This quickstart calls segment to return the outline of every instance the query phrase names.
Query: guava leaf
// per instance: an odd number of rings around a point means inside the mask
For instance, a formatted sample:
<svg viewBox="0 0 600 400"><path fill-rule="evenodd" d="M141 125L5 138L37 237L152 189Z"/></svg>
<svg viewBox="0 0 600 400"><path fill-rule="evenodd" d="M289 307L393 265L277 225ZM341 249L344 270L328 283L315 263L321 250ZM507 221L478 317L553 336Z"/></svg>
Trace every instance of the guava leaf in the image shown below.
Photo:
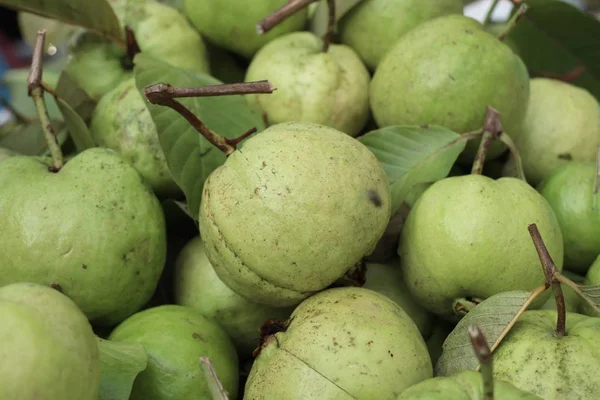
<svg viewBox="0 0 600 400"><path fill-rule="evenodd" d="M2 80L8 89L9 93L11 106L20 114L26 117L36 119L37 114L33 100L28 94L27 82L30 70L29 68L10 69L3 75ZM62 116L52 95L46 92L44 95L47 109L51 119L61 120ZM57 72L44 68L43 75L43 81L51 87L55 89L59 75Z"/></svg>
<svg viewBox="0 0 600 400"><path fill-rule="evenodd" d="M46 31L45 46L45 52L50 46L61 47L67 43L71 36L78 28L72 25L66 24L55 19L47 18L27 12L20 12L17 17L21 35L23 39L31 48L35 48L35 43L37 39L37 32L42 29Z"/></svg>
<svg viewBox="0 0 600 400"><path fill-rule="evenodd" d="M123 33L118 19L109 3L105 0L0 0L1 5L20 11L29 12L44 17L58 20L69 24L83 27L87 29L98 33L108 38L118 42L123 42Z"/></svg>
<svg viewBox="0 0 600 400"><path fill-rule="evenodd" d="M313 17L311 21L311 31L318 36L323 36L327 31L329 15L328 5L326 0L321 0L317 6ZM356 5L362 1L360 0L335 0L336 10L336 22L340 20L345 15Z"/></svg>
<svg viewBox="0 0 600 400"><path fill-rule="evenodd" d="M85 121L89 120L95 107L96 103L71 77L67 71L63 70L59 76L55 91L58 97L62 99Z"/></svg>
<svg viewBox="0 0 600 400"><path fill-rule="evenodd" d="M578 289L584 294L583 298L596 312L600 313L600 285L578 285Z"/></svg>
<svg viewBox="0 0 600 400"><path fill-rule="evenodd" d="M389 180L392 194L392 212L397 211L407 195L414 186L421 183L435 182L446 177L459 155L464 149L468 138L440 126L432 125L428 126L390 126L367 133L358 139L373 152L385 170Z"/></svg>
<svg viewBox="0 0 600 400"><path fill-rule="evenodd" d="M98 400L127 400L129 399L134 381L138 374L146 369L148 360L148 356L143 345L138 343L132 343L118 342L106 340L97 337L100 353L101 376Z"/></svg>
<svg viewBox="0 0 600 400"><path fill-rule="evenodd" d="M70 136L74 143L77 152L81 152L87 149L95 146L95 145L90 132L87 126L81 117L73 110L69 104L59 97L57 101L59 107L63 115Z"/></svg>
<svg viewBox="0 0 600 400"><path fill-rule="evenodd" d="M32 120L31 122L23 123L10 122L0 126L0 147L8 149L24 155L35 156L42 156L50 153L49 152L42 127L38 120ZM68 135L66 127L63 121L52 120L51 123L57 135L59 144L64 144Z"/></svg>
<svg viewBox="0 0 600 400"><path fill-rule="evenodd" d="M483 333L489 346L493 351L519 317L527 308L531 301L546 289L542 287L531 293L524 291L512 291L499 293L488 298L477 305L462 318L444 342L442 349L442 354L438 360L435 369L435 376L447 376L462 370L474 370L478 367L479 363L474 353L468 333L468 326L473 325L479 326Z"/></svg>
<svg viewBox="0 0 600 400"><path fill-rule="evenodd" d="M197 219L204 182L209 174L225 162L226 157L220 150L213 146L180 115L176 111L164 106L154 105L146 102L157 128L160 143L166 158L169 169L175 181L183 191L193 218ZM265 128L261 114L250 108L244 96L231 96L196 98L183 98L178 100L215 132L228 138L235 138L254 127L259 131ZM199 87L223 83L208 75L174 67L164 62L141 53L134 58L134 72L137 87L144 97L144 88L154 83L165 82L175 87Z"/></svg>
<svg viewBox="0 0 600 400"><path fill-rule="evenodd" d="M507 38L507 43L511 44L526 64L532 76L563 76L568 75L579 68L581 72L571 77L570 83L574 84L587 89L600 100L600 21L590 15L563 1L551 0L526 0L529 9Z"/></svg>

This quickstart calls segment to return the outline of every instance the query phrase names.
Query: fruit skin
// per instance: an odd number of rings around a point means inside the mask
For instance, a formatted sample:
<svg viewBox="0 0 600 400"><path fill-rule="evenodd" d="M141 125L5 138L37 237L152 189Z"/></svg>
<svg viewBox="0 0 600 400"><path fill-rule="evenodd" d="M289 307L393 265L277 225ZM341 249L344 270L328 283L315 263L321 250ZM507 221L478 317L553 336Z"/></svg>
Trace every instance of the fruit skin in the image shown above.
<svg viewBox="0 0 600 400"><path fill-rule="evenodd" d="M99 349L92 329L86 317L71 300L57 291L46 286L23 282L6 285L0 288L0 314L2 318L0 331L0 398L26 400L59 399L97 400L100 378Z"/></svg>
<svg viewBox="0 0 600 400"><path fill-rule="evenodd" d="M450 14L463 14L463 5L461 0L363 0L343 17L339 24L339 32L342 43L352 47L370 69L374 70L385 55L399 38L416 26L427 20ZM368 36L363 32L369 32Z"/></svg>
<svg viewBox="0 0 600 400"><path fill-rule="evenodd" d="M483 299L500 292L512 290L531 290L545 281L538 256L527 229L529 224L536 224L558 269L562 271L563 249L562 235L554 213L544 198L525 182L514 178L503 178L495 181L482 175L469 175L443 179L435 183L420 196L407 219L400 239L399 252L406 284L417 301L433 313L445 316L452 316L454 299L469 297Z"/></svg>
<svg viewBox="0 0 600 400"><path fill-rule="evenodd" d="M373 250L384 231L391 214L391 198L387 176L373 154L362 143L335 129L313 124L295 122L272 126L247 140L242 147L230 155L225 164L213 172L205 182L200 209L200 232L210 261L220 279L235 292L255 302L281 307L297 304L310 295L325 288L341 277L364 256ZM375 204L369 198L370 189L378 195L382 202Z"/></svg>
<svg viewBox="0 0 600 400"><path fill-rule="evenodd" d="M177 305L164 305L158 307L147 309L136 314L124 321L110 334L109 339L119 342L140 343L144 346L149 356L147 368L136 377L132 390L131 400L159 400L210 399L210 393L199 366L200 356L209 356L224 388L232 398L236 398L238 389L238 361L234 346L225 332L216 322L201 315L191 308Z"/></svg>
<svg viewBox="0 0 600 400"><path fill-rule="evenodd" d="M18 155L19 154L9 149L4 148L0 147L0 162L1 162L11 157Z"/></svg>
<svg viewBox="0 0 600 400"><path fill-rule="evenodd" d="M409 388L396 398L396 400L462 400L484 399L484 392L482 376L478 371L466 370L447 377L436 377L419 383ZM527 400L542 400L537 396L518 389L512 384L502 381L494 381L494 399L499 400L505 399L506 400L520 399Z"/></svg>
<svg viewBox="0 0 600 400"><path fill-rule="evenodd" d="M19 281L27 281L47 285L59 285L62 291L76 303L95 325L113 325L139 310L152 296L162 271L166 255L166 240L164 216L159 202L137 171L111 149L93 148L78 154L57 173L48 172L48 167L32 157L16 156L4 161L0 170L0 226L0 286Z"/></svg>
<svg viewBox="0 0 600 400"><path fill-rule="evenodd" d="M263 112L270 124L275 124L292 121L310 122L329 126L355 137L366 124L369 114L369 102L368 98L370 75L358 56L350 47L343 45L331 45L326 53L322 51L323 45L322 39L309 32L296 32L278 38L267 44L255 55L246 73L246 82L268 79L277 90L268 96L260 95L247 95L250 104Z"/></svg>
<svg viewBox="0 0 600 400"><path fill-rule="evenodd" d="M272 399L288 400L297 399L393 399L410 385L432 377L432 367L426 346L415 324L401 308L388 298L376 292L363 288L348 287L327 290L310 297L299 305L291 316L291 322L286 331L277 333L269 339L254 363L245 388L245 400Z"/></svg>
<svg viewBox="0 0 600 400"><path fill-rule="evenodd" d="M211 42L246 58L250 58L263 46L274 39L288 33L304 29L307 18L307 10L303 9L297 12L267 33L263 35L257 34L256 26L259 21L280 7L287 3L287 0L254 0L249 8L247 3L236 0L221 0L217 2L213 0L184 0L184 12L199 32Z"/></svg>
<svg viewBox="0 0 600 400"><path fill-rule="evenodd" d="M377 124L381 127L392 125L438 124L459 133L482 129L488 105L494 107L500 114L505 132L514 139L524 118L529 96L529 78L527 69L521 59L513 53L511 49L492 35L484 31L480 23L463 15L451 15L426 21L400 38L381 61L372 80L370 90L370 103ZM498 157L505 149L505 145L495 141L487 155L488 161ZM472 158L476 153L479 141L469 141L462 158Z"/></svg>
<svg viewBox="0 0 600 400"><path fill-rule="evenodd" d="M518 135L514 136L515 142L522 160L524 172L528 180L532 185L536 185L549 176L557 169L571 160L576 161L591 162L595 160L597 148L600 143L600 104L587 90L568 83L552 79L542 78L533 78L530 84L530 98L524 122Z"/></svg>
<svg viewBox="0 0 600 400"><path fill-rule="evenodd" d="M137 89L134 78L129 78L103 96L93 111L90 129L93 139L97 146L111 148L119 152L123 158L130 162L159 196L177 196L181 191L174 181L169 171L165 157L160 144L156 127L140 93Z"/></svg>
<svg viewBox="0 0 600 400"><path fill-rule="evenodd" d="M531 310L524 313L494 352L494 378L509 381L519 388L535 394L545 399L575 399L588 400L597 399L600 385L600 318L591 318L577 313L566 313L566 336L558 338L555 333L557 317L556 311L546 310Z"/></svg>
<svg viewBox="0 0 600 400"><path fill-rule="evenodd" d="M585 285L600 285L600 254L591 266L587 272L584 282ZM595 317L600 317L600 313L591 307L585 300L581 300L581 313L588 316Z"/></svg>
<svg viewBox="0 0 600 400"><path fill-rule="evenodd" d="M274 308L252 302L240 296L227 287L218 277L206 255L204 245L200 237L194 237L182 250L176 260L174 278L174 294L176 303L182 305L191 307L204 316L213 319L223 327L236 346L241 357L250 358L254 350L258 347L260 339L259 329L266 320L273 319L284 320L288 318L293 310L289 308Z"/></svg>
<svg viewBox="0 0 600 400"><path fill-rule="evenodd" d="M556 216L563 234L565 251L565 258L564 262L565 268L584 274L595 259L600 253L600 196L593 194L596 174L596 165L592 162L569 162L559 168L549 177L539 185L538 190L551 206Z"/></svg>

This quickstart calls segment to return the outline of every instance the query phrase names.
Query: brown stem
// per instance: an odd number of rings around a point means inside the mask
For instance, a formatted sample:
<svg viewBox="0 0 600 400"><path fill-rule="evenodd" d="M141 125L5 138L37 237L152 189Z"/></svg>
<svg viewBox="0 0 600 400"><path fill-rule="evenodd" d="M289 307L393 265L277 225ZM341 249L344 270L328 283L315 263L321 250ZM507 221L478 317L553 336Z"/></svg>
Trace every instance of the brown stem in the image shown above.
<svg viewBox="0 0 600 400"><path fill-rule="evenodd" d="M327 31L323 39L323 46L322 51L327 52L332 41L333 42L336 19L336 9L335 0L328 0L328 24Z"/></svg>
<svg viewBox="0 0 600 400"><path fill-rule="evenodd" d="M471 174L482 174L483 169L488 151L492 144L503 132L503 128L500 119L500 113L489 105L485 118L483 134L478 151L473 164Z"/></svg>
<svg viewBox="0 0 600 400"><path fill-rule="evenodd" d="M268 32L276 26L284 21L292 15L298 11L306 7L310 4L319 0L289 0L287 3L260 21L259 22L256 27L257 33L260 35L266 34Z"/></svg>
<svg viewBox="0 0 600 400"><path fill-rule="evenodd" d="M514 4L519 6L517 10L509 20L505 29L498 37L499 41L504 41L506 38L515 27L516 25L525 14L529 7L527 4L520 1L513 0Z"/></svg>
<svg viewBox="0 0 600 400"><path fill-rule="evenodd" d="M492 355L491 350L483 333L479 327L472 325L468 327L468 333L476 356L479 362L480 371L482 375L484 387L484 400L494 400L494 385Z"/></svg>
<svg viewBox="0 0 600 400"><path fill-rule="evenodd" d="M40 84L44 91L49 93L55 98L57 98L58 97L55 90L46 83L42 81L41 80Z"/></svg>
<svg viewBox="0 0 600 400"><path fill-rule="evenodd" d="M593 192L595 196L596 193L597 195L600 188L600 146L598 146L597 156L596 163L596 174L595 179L594 188Z"/></svg>
<svg viewBox="0 0 600 400"><path fill-rule="evenodd" d="M536 75L551 79L558 80L569 83L573 82L580 77L586 72L586 66L578 66L564 74L553 73L541 71L532 71L532 75Z"/></svg>
<svg viewBox="0 0 600 400"><path fill-rule="evenodd" d="M228 395L223 386L210 359L204 356L200 358L200 367L210 392L213 400L227 400L229 399Z"/></svg>
<svg viewBox="0 0 600 400"><path fill-rule="evenodd" d="M554 292L557 311L557 322L556 333L558 337L566 336L566 311L564 297L562 290L560 286L560 281L556 279L555 274L559 272L547 249L536 224L532 224L527 227L536 248L537 253L542 265L545 277L545 286L552 288Z"/></svg>
<svg viewBox="0 0 600 400"><path fill-rule="evenodd" d="M134 65L133 60L136 55L141 52L141 50L137 41L134 33L130 26L126 25L125 27L126 47L126 57L123 61L124 68L129 70L133 69Z"/></svg>

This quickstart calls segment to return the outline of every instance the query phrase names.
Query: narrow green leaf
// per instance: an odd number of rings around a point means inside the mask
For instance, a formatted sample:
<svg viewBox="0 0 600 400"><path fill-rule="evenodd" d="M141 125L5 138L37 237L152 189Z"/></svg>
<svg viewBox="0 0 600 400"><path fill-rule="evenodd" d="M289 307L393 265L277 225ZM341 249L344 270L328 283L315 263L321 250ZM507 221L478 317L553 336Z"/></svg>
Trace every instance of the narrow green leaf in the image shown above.
<svg viewBox="0 0 600 400"><path fill-rule="evenodd" d="M600 285L578 285L578 289L584 294L583 298L598 315L600 315Z"/></svg>
<svg viewBox="0 0 600 400"><path fill-rule="evenodd" d="M87 149L96 146L94 142L87 126L81 117L73 110L69 104L59 97L57 101L60 109L62 113L69 132L69 134L75 145L77 152L81 152Z"/></svg>
<svg viewBox="0 0 600 400"><path fill-rule="evenodd" d="M311 22L311 31L318 36L323 36L327 31L329 16L329 12L327 2L326 0L321 0L318 4ZM356 5L362 1L360 0L335 0L336 10L336 22L340 20L345 15Z"/></svg>
<svg viewBox="0 0 600 400"><path fill-rule="evenodd" d="M37 119L25 124L15 123L8 123L0 126L0 147L5 148L24 155L35 156L42 156L48 153L48 150L42 127ZM60 145L64 144L68 136L66 127L63 121L52 120L52 125L57 135L58 139Z"/></svg>
<svg viewBox="0 0 600 400"><path fill-rule="evenodd" d="M96 103L72 78L66 70L63 70L60 75L55 89L57 96L65 101L84 121L88 121L92 114L95 107Z"/></svg>
<svg viewBox="0 0 600 400"><path fill-rule="evenodd" d="M155 105L146 102L157 128L160 143L166 158L169 169L175 181L184 192L193 218L197 219L204 182L209 174L225 162L226 158L222 152L213 146L182 117L175 111L167 107ZM177 99L216 133L229 138L235 138L254 127L260 132L265 127L260 113L250 108L244 96L231 96ZM222 83L211 76L176 68L164 62L141 53L136 56L134 72L137 86L144 97L144 88L155 83L166 82L175 87L200 87Z"/></svg>
<svg viewBox="0 0 600 400"><path fill-rule="evenodd" d="M387 173L392 193L392 209L394 213L398 209L412 188L417 184L433 182L446 177L459 155L464 149L469 136L462 136L441 126L391 126L370 132L358 139L373 152Z"/></svg>
<svg viewBox="0 0 600 400"><path fill-rule="evenodd" d="M143 345L138 343L132 343L116 342L102 339L97 337L100 353L101 373L100 388L98 400L129 400L134 381L138 374L146 369L148 360L148 356Z"/></svg>
<svg viewBox="0 0 600 400"><path fill-rule="evenodd" d="M111 6L107 0L0 0L1 5L20 11L29 12L44 17L58 20L69 24L83 27L87 29L98 33L108 38L118 42L123 42L123 33L118 19Z"/></svg>

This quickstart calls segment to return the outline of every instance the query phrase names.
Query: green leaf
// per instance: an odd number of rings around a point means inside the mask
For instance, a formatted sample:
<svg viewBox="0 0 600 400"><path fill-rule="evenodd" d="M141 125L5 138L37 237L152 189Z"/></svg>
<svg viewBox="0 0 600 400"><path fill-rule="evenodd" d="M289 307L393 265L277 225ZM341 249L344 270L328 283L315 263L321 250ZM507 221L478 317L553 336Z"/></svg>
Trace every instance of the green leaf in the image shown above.
<svg viewBox="0 0 600 400"><path fill-rule="evenodd" d="M581 296L589 305L590 309L591 309L598 315L600 315L600 285L578 285L579 290L583 296Z"/></svg>
<svg viewBox="0 0 600 400"><path fill-rule="evenodd" d="M67 70L63 70L60 75L56 87L56 92L57 96L67 102L76 113L85 121L89 120L95 107L96 103L83 89L79 87L77 83L72 79Z"/></svg>
<svg viewBox="0 0 600 400"><path fill-rule="evenodd" d="M42 156L49 153L42 126L38 120L34 120L28 123L15 123L11 122L0 126L0 147L14 151L24 155L37 156ZM52 120L52 125L57 135L58 139L60 145L64 144L68 136L65 124L61 121Z"/></svg>
<svg viewBox="0 0 600 400"><path fill-rule="evenodd" d="M97 337L100 353L101 375L99 395L97 400L127 400L129 399L134 381L138 374L146 369L148 360L148 356L143 345L138 343L132 343L116 342L102 339Z"/></svg>
<svg viewBox="0 0 600 400"><path fill-rule="evenodd" d="M462 136L443 127L431 125L433 126L391 126L370 132L358 139L374 153L386 172L390 183L392 194L392 212L398 210L403 201L414 186L421 183L428 183L437 181L446 177L459 155L464 149L468 138L466 134Z"/></svg>
<svg viewBox="0 0 600 400"><path fill-rule="evenodd" d="M123 42L123 33L118 19L109 3L105 0L0 0L1 5L20 11L29 12L44 17L58 20L68 24L80 26L100 34L117 42Z"/></svg>
<svg viewBox="0 0 600 400"><path fill-rule="evenodd" d="M60 22L54 19L47 18L34 14L26 12L20 12L17 17L20 31L24 41L33 49L37 38L37 32L42 29L46 31L45 46L45 52L50 46L61 47L65 45L78 28L74 26Z"/></svg>
<svg viewBox="0 0 600 400"><path fill-rule="evenodd" d="M323 36L327 31L329 16L329 12L327 2L326 0L321 0L318 4L311 22L311 31L318 36ZM340 20L345 15L356 5L362 1L360 0L335 0L336 10L336 22Z"/></svg>
<svg viewBox="0 0 600 400"><path fill-rule="evenodd" d="M226 158L222 152L213 146L180 115L170 108L151 104L146 102L157 128L160 143L166 158L169 169L175 181L184 192L193 218L197 219L204 182L209 174L225 162ZM243 96L231 96L177 99L216 133L229 138L235 138L254 127L259 131L265 129L261 114L251 109ZM200 87L222 83L211 76L177 68L141 53L136 56L134 72L137 86L144 97L144 88L157 82L166 82L175 87Z"/></svg>
<svg viewBox="0 0 600 400"><path fill-rule="evenodd" d="M92 136L87 126L81 117L73 110L69 104L62 99L58 97L58 105L62 113L69 132L69 134L75 145L77 152L81 152L87 149L95 146Z"/></svg>
<svg viewBox="0 0 600 400"><path fill-rule="evenodd" d="M10 94L10 102L13 108L22 115L28 118L37 118L37 114L33 100L28 94L28 86L27 82L30 70L29 68L21 68L19 69L13 69L8 71L3 75L2 80L7 87ZM45 101L50 118L61 120L62 116L52 95L45 91ZM55 89L59 75L57 72L48 70L44 67L43 76L43 81L51 87Z"/></svg>
<svg viewBox="0 0 600 400"><path fill-rule="evenodd" d="M592 16L563 1L551 0L525 0L529 7L525 15L517 24L507 39L524 61L533 76L547 75L552 76L562 76L574 71L579 67L583 67L583 73L569 82L587 89L600 100L600 22Z"/></svg>
<svg viewBox="0 0 600 400"><path fill-rule="evenodd" d="M531 294L525 291L512 291L496 294L478 304L461 319L445 341L442 348L442 354L438 360L435 369L435 376L447 376L462 370L475 370L479 363L474 353L467 329L471 325L478 325L483 333L490 348L494 349L497 345L498 340L502 338L511 325L525 309Z"/></svg>

